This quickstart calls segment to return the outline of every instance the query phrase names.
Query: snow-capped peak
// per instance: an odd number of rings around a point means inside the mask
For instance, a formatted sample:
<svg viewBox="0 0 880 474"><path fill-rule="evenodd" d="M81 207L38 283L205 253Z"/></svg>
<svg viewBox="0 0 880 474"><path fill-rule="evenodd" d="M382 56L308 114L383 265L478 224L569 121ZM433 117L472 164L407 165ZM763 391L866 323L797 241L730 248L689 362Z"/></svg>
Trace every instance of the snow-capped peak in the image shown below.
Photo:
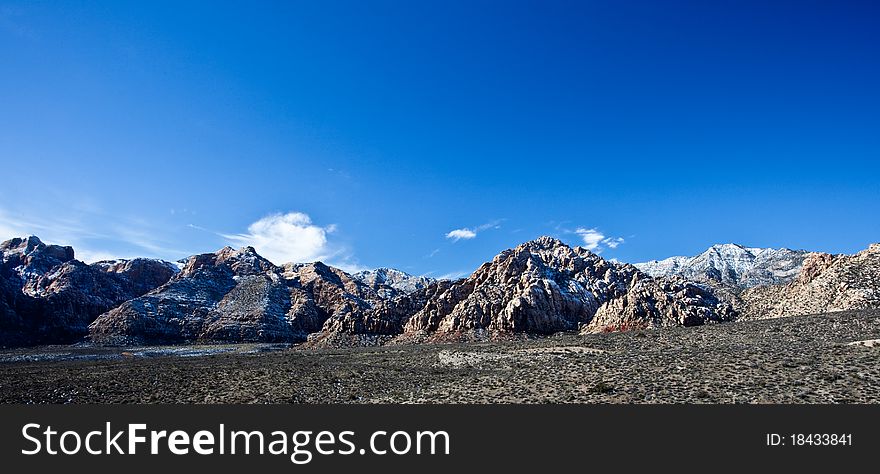
<svg viewBox="0 0 880 474"><path fill-rule="evenodd" d="M436 280L423 276L415 276L405 272L391 268L381 267L371 270L367 270L354 273L352 277L378 290L383 287L390 288L396 291L407 293L426 287Z"/></svg>
<svg viewBox="0 0 880 474"><path fill-rule="evenodd" d="M636 267L652 276L664 276L675 275L694 280L713 281L744 288L762 285L786 282L796 277L808 252L799 250L748 247L737 244L715 244L699 255L691 257L677 256L658 261L636 263Z"/></svg>

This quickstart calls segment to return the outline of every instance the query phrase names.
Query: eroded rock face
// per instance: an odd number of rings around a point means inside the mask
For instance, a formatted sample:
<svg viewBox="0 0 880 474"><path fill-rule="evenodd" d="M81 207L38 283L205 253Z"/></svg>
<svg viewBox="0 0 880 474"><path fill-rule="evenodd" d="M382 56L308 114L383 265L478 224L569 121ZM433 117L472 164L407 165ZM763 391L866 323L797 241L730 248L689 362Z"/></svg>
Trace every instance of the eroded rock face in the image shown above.
<svg viewBox="0 0 880 474"><path fill-rule="evenodd" d="M800 284L809 284L814 278L822 273L830 267L834 262L835 258L833 255L826 253L810 253L804 261L802 268L796 280Z"/></svg>
<svg viewBox="0 0 880 474"><path fill-rule="evenodd" d="M78 341L86 335L88 326L98 315L167 281L176 271L173 265L162 261L146 259L120 260L109 266L105 262L89 265L74 259L74 250L70 247L43 244L37 237L32 236L25 239L12 239L1 244L0 282L0 345L19 345L65 343Z"/></svg>
<svg viewBox="0 0 880 474"><path fill-rule="evenodd" d="M338 313L361 312L371 307L378 298L370 288L341 271L318 262L310 264L290 264L280 267L259 256L253 248L247 247L237 250L227 247L215 253L197 255L189 258L180 273L165 284L140 298L136 298L101 316L89 327L92 341L104 343L170 343L204 341L247 342L297 342L305 340L308 334L319 331L327 319Z"/></svg>
<svg viewBox="0 0 880 474"><path fill-rule="evenodd" d="M691 282L678 277L645 278L636 275L626 294L608 301L600 307L591 322L581 330L585 333L607 332L637 329L649 329L672 326L693 326L711 323L732 321L737 315L736 304L731 300L736 298L734 294L718 295L718 290L708 285Z"/></svg>
<svg viewBox="0 0 880 474"><path fill-rule="evenodd" d="M869 248L854 255L811 254L806 260L798 278L787 284L752 288L741 295L746 305L744 317L753 319L803 315L838 311L873 308L880 308L880 244L872 244Z"/></svg>
<svg viewBox="0 0 880 474"><path fill-rule="evenodd" d="M326 321L321 331L309 337L309 343L314 346L330 346L373 345L386 342L404 333L406 324L412 316L427 306L429 301L440 296L452 286L453 282L446 280L438 280L423 288L381 301L366 310L339 311Z"/></svg>
<svg viewBox="0 0 880 474"><path fill-rule="evenodd" d="M366 336L382 335L396 343L485 339L578 330L587 326L591 330L623 330L638 327L657 327L671 325L694 325L714 321L728 321L735 316L734 306L710 286L693 284L679 278L653 279L631 265L609 262L583 248L571 248L557 239L542 237L501 253L467 278L455 281L436 282L423 289L379 303L363 312L353 311L328 319L321 333L311 336L310 342L320 345L377 341Z"/></svg>
<svg viewBox="0 0 880 474"><path fill-rule="evenodd" d="M409 332L450 333L478 330L494 332L548 334L560 331L575 330L581 325L589 322L602 303L626 292L628 282L637 270L633 266L613 264L582 248L572 249L560 241L549 237L543 237L501 253L490 262L483 265L468 278L455 282L445 291L428 300L425 306L410 319L404 329Z"/></svg>

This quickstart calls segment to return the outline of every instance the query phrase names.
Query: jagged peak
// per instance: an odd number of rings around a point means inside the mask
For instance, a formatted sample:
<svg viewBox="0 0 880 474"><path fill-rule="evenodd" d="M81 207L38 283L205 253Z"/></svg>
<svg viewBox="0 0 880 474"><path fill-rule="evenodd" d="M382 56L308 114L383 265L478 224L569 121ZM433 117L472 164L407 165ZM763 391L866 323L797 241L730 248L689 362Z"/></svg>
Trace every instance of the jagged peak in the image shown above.
<svg viewBox="0 0 880 474"><path fill-rule="evenodd" d="M26 252L29 252L37 248L43 247L47 246L41 240L40 238L34 235L30 235L25 237L15 237L5 241L0 245L0 249L5 250L18 250Z"/></svg>
<svg viewBox="0 0 880 474"><path fill-rule="evenodd" d="M73 248L69 246L51 245L46 244L36 236L32 235L23 238L19 237L7 240L0 245L0 252L8 258L12 256L15 258L24 259L24 262L27 266L36 261L42 261L41 266L48 266L73 260L75 256Z"/></svg>
<svg viewBox="0 0 880 474"><path fill-rule="evenodd" d="M543 249L550 249L560 247L572 248L560 240L554 237L546 235L544 235L535 239L522 243L517 247L528 248L537 247Z"/></svg>
<svg viewBox="0 0 880 474"><path fill-rule="evenodd" d="M708 250L740 250L748 252L750 248L743 245L735 243L716 243L711 246Z"/></svg>

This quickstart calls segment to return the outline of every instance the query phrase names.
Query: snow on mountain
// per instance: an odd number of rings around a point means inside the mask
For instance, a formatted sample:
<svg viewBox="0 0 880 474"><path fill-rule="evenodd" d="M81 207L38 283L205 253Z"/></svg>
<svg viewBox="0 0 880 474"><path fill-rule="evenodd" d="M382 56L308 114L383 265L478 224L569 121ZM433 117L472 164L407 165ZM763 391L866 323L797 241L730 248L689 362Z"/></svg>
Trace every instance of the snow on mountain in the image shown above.
<svg viewBox="0 0 880 474"><path fill-rule="evenodd" d="M680 276L691 280L716 282L742 288L789 282L797 276L808 252L801 250L744 247L737 244L716 244L695 257L674 256L663 260L638 263L634 266L652 276Z"/></svg>
<svg viewBox="0 0 880 474"><path fill-rule="evenodd" d="M385 297L392 297L399 293L409 293L427 287L436 280L422 276L415 276L396 269L382 267L377 269L361 271L353 274L352 277L371 287Z"/></svg>

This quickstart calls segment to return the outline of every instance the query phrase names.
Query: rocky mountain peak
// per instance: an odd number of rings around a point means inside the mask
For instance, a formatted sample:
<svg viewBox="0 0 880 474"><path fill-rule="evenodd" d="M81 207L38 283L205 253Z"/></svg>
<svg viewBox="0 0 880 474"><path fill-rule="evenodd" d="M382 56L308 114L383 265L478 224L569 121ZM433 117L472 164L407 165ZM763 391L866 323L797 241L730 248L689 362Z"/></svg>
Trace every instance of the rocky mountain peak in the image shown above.
<svg viewBox="0 0 880 474"><path fill-rule="evenodd" d="M716 244L700 254L692 257L675 256L664 260L639 263L635 264L636 267L654 277L667 276L677 276L696 281L727 285L736 288L746 288L762 285L786 282L796 278L808 252L799 250L745 247L741 244Z"/></svg>
<svg viewBox="0 0 880 474"><path fill-rule="evenodd" d="M254 248L249 246L238 249L226 246L216 252L196 255L187 259L180 273L182 277L191 276L200 270L213 269L220 267L230 269L233 275L245 276L257 274L278 269L275 265L258 254Z"/></svg>
<svg viewBox="0 0 880 474"><path fill-rule="evenodd" d="M88 265L74 258L72 247L45 244L36 236L8 240L0 245L0 345L14 345L74 342L86 335L88 324L100 314L126 301L139 296L167 282L177 270L166 262L148 259L122 260Z"/></svg>
<svg viewBox="0 0 880 474"><path fill-rule="evenodd" d="M349 276L340 270L329 266L320 261L315 262L295 264L285 264L284 271L285 278L294 279L306 284L318 280L331 283L340 287L345 285L344 280L352 280Z"/></svg>
<svg viewBox="0 0 880 474"><path fill-rule="evenodd" d="M525 242L516 247L518 248L527 248L535 250L550 250L561 247L570 248L567 244L556 238L550 236L544 235L530 241Z"/></svg>
<svg viewBox="0 0 880 474"><path fill-rule="evenodd" d="M16 268L20 274L29 273L42 273L48 271L55 266L74 259L74 250L71 246L46 245L37 236L29 236L25 238L13 238L0 244L0 252L4 264Z"/></svg>
<svg viewBox="0 0 880 474"><path fill-rule="evenodd" d="M362 282L387 298L393 297L400 293L409 293L426 287L436 280L423 276L415 276L405 272L391 268L382 267L371 270L361 271L353 274L352 277Z"/></svg>

